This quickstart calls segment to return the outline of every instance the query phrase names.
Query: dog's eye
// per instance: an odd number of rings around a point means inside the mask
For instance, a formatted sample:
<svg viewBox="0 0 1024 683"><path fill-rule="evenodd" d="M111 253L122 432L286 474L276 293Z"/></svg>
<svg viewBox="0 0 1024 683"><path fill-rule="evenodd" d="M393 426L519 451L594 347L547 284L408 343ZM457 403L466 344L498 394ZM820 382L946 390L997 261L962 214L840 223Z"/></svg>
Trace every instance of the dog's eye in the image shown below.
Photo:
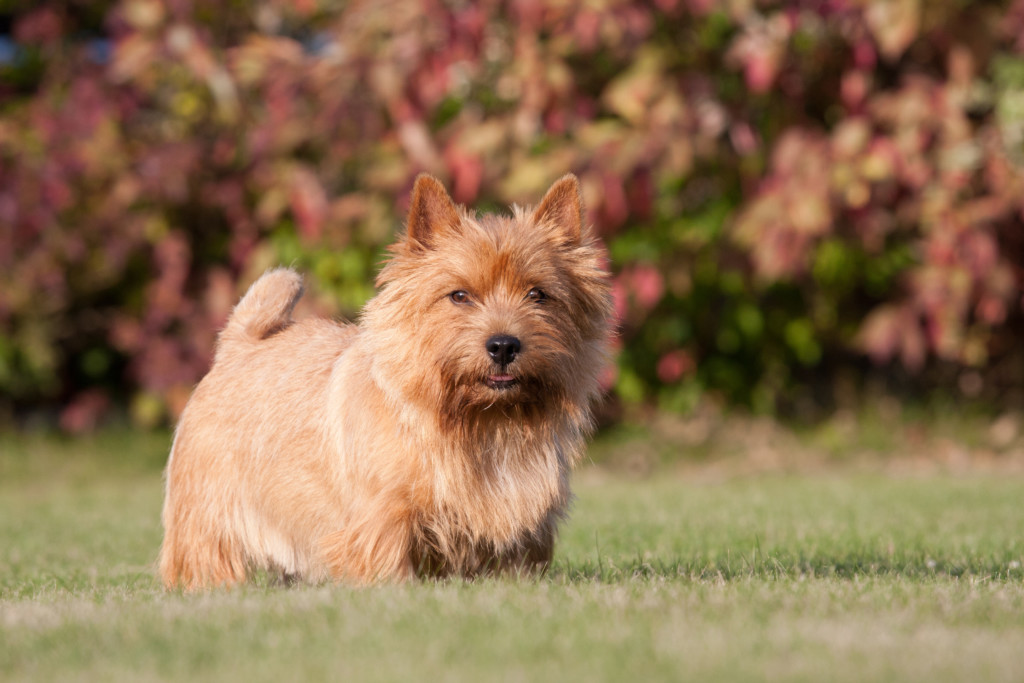
<svg viewBox="0 0 1024 683"><path fill-rule="evenodd" d="M465 304L470 303L471 300L469 295L466 291L462 290L458 290L448 294L451 301L457 304Z"/></svg>
<svg viewBox="0 0 1024 683"><path fill-rule="evenodd" d="M533 301L539 302L543 301L547 299L547 295L543 291L538 288L533 288L527 293L527 298Z"/></svg>

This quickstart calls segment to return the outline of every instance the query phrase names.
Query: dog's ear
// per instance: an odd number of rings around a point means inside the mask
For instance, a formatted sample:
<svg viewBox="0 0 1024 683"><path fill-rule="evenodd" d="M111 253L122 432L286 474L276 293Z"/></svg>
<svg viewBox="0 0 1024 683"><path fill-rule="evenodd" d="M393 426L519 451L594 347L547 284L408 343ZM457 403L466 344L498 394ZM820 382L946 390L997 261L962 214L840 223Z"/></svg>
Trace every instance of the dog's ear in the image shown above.
<svg viewBox="0 0 1024 683"><path fill-rule="evenodd" d="M415 180L407 223L406 241L412 246L431 248L437 237L455 229L460 223L458 210L441 182L432 175L421 173Z"/></svg>
<svg viewBox="0 0 1024 683"><path fill-rule="evenodd" d="M576 176L570 173L563 176L550 187L533 216L534 223L538 225L548 225L558 230L566 243L573 245L578 244L581 238L583 217L582 212L583 207L580 183Z"/></svg>

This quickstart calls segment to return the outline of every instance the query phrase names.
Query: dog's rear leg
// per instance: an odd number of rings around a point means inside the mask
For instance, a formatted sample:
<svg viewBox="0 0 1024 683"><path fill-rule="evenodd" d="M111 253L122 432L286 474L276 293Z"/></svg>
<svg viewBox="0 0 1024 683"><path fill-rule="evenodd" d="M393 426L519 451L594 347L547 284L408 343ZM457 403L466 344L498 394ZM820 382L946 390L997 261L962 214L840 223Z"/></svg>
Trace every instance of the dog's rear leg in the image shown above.
<svg viewBox="0 0 1024 683"><path fill-rule="evenodd" d="M227 539L192 533L180 534L168 528L160 554L160 577L166 588L171 589L179 586L189 591L221 586L228 587L244 582L247 577L247 563L238 546Z"/></svg>

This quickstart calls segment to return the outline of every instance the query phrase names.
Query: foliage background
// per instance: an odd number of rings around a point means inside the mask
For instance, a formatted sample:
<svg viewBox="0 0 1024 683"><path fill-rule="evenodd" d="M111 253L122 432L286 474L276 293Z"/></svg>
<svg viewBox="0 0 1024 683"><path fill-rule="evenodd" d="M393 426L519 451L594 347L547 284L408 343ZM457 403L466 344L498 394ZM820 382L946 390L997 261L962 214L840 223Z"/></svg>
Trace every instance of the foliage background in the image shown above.
<svg viewBox="0 0 1024 683"><path fill-rule="evenodd" d="M439 0L214 0L0 1L0 421L50 414L66 431L88 430L113 408L125 405L140 426L173 419L210 362L215 334L240 292L266 267L284 261L306 270L314 290L306 306L322 314L353 316L367 296L383 249L401 222L412 180L420 170L440 175L459 201L487 210L537 201L551 180L570 170L582 179L590 219L608 244L620 326L617 366L608 376L613 417L647 406L683 411L707 396L769 412L837 404L857 393L868 374L911 386L925 378L960 396L1019 401L1024 250L1024 1L824 0L820 1L598 0L443 2Z"/></svg>

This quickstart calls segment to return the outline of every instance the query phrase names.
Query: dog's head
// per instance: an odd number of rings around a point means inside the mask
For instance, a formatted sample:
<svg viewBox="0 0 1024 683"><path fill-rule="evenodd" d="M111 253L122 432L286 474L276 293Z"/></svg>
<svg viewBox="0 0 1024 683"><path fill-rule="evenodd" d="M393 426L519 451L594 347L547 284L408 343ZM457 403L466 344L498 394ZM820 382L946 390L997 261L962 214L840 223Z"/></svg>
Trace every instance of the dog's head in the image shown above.
<svg viewBox="0 0 1024 683"><path fill-rule="evenodd" d="M377 338L379 358L374 359L384 381L403 386L401 393L408 399L434 406L447 420L457 422L486 415L523 416L559 409L584 415L597 390L597 376L604 366L611 306L608 277L602 263L602 253L583 221L580 187L577 178L569 174L553 184L535 210L513 207L512 216L472 215L455 205L438 179L422 174L414 185L406 232L391 248L392 256L378 278L380 293L367 307L363 325Z"/></svg>

